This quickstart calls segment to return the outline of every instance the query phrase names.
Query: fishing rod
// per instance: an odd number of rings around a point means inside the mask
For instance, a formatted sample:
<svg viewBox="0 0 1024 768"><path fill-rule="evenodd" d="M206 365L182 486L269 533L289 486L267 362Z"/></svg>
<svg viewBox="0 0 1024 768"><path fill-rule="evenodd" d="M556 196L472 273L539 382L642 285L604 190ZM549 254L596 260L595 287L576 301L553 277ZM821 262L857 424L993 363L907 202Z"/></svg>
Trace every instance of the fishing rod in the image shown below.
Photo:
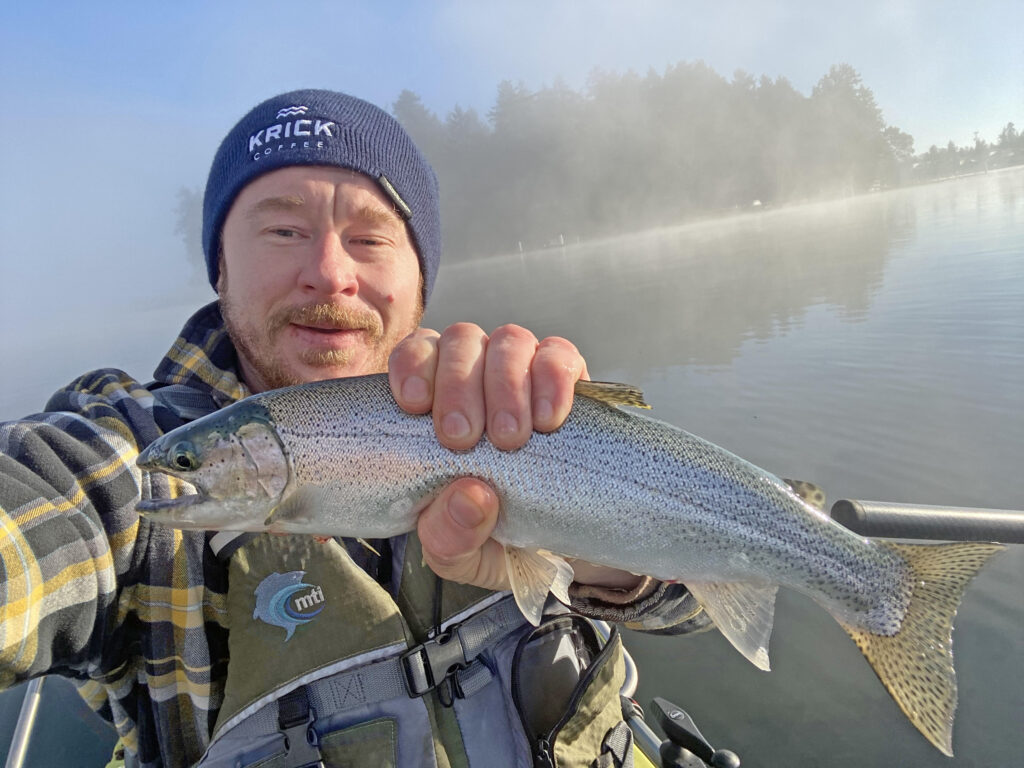
<svg viewBox="0 0 1024 768"><path fill-rule="evenodd" d="M1012 544L1024 544L1024 511L923 505L848 499L835 501L831 509L831 518L851 530L864 536L955 541L988 541Z"/></svg>
<svg viewBox="0 0 1024 768"><path fill-rule="evenodd" d="M27 685L15 731L12 736L11 743L5 763L5 768L22 768L28 751L31 736L41 700L43 677L31 679Z"/></svg>

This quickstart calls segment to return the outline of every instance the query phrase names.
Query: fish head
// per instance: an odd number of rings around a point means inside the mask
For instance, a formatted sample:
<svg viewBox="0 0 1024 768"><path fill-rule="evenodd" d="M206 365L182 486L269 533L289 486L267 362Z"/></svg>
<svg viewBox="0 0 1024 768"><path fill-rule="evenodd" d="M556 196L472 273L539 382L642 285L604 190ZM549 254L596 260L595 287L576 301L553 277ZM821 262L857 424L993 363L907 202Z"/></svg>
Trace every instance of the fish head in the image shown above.
<svg viewBox="0 0 1024 768"><path fill-rule="evenodd" d="M142 500L136 509L148 519L178 528L259 531L265 530L265 521L282 497L291 476L291 468L287 453L266 408L254 401L243 401L178 428L160 437L141 453L136 463L141 470L166 474L188 483L198 492L173 498Z"/></svg>

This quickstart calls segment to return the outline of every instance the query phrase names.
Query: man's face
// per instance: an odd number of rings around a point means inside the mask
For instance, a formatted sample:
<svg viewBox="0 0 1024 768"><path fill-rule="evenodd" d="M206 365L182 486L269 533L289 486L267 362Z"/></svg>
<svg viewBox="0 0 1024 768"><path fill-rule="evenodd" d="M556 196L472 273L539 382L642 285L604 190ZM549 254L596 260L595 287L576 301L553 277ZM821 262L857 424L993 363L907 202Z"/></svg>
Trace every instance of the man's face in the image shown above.
<svg viewBox="0 0 1024 768"><path fill-rule="evenodd" d="M333 167L290 167L267 173L247 185L235 200L223 225L220 271L217 287L227 328L238 352L243 378L254 392L310 381L387 371L387 358L396 344L418 326L422 313L420 267L407 228L377 184L362 174Z"/></svg>

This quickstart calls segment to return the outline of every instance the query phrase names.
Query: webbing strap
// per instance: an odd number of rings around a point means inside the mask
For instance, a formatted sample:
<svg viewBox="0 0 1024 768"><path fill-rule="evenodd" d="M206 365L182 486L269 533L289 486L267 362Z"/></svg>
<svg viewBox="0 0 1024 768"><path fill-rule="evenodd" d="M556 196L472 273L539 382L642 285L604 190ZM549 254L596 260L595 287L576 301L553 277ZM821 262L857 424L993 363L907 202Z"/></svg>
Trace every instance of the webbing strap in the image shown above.
<svg viewBox="0 0 1024 768"><path fill-rule="evenodd" d="M247 543L261 534L250 532L226 531L218 531L209 536L208 543L215 556L223 563L228 563L234 553Z"/></svg>
<svg viewBox="0 0 1024 768"><path fill-rule="evenodd" d="M512 596L508 596L488 609L448 629L436 637L411 649L400 657L410 696L421 696L437 687L448 676L465 670L485 648L520 625L525 621ZM474 691L479 689L479 678L473 680L467 675L462 676Z"/></svg>
<svg viewBox="0 0 1024 768"><path fill-rule="evenodd" d="M446 642L432 639L400 655L325 677L305 684L303 698L318 718L326 718L343 711L406 696L419 696L431 690L450 674L455 674L462 697L471 696L483 688L493 675L484 663L477 659L480 653L526 622L511 595L445 631ZM250 738L280 730L283 707L289 707L285 694L230 728L233 739L239 736ZM437 663L436 647L450 649L458 661L443 668Z"/></svg>
<svg viewBox="0 0 1024 768"><path fill-rule="evenodd" d="M625 722L620 722L609 731L602 743L602 751L596 762L597 768L633 768L633 732Z"/></svg>
<svg viewBox="0 0 1024 768"><path fill-rule="evenodd" d="M309 721L311 709L307 694L304 686L299 687L278 699L278 726L283 731Z"/></svg>

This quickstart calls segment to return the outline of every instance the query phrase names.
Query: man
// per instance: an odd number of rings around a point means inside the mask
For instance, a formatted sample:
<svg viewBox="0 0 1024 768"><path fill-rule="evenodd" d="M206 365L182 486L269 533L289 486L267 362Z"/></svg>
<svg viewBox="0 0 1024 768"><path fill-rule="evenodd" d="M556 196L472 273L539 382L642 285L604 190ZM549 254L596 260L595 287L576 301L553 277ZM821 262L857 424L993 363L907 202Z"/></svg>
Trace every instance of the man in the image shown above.
<svg viewBox="0 0 1024 768"><path fill-rule="evenodd" d="M0 685L52 672L75 678L84 697L116 726L132 762L143 765L305 765L309 764L498 765L557 759L564 764L627 760L617 696L622 664L617 638L602 649L590 623L551 600L548 619L535 631L514 610L500 545L488 537L497 520L498 496L483 482L468 477L452 483L422 512L416 535L362 545L355 542L170 530L137 517L138 499L167 498L188 491L169 479L138 472L134 457L161 433L252 393L301 382L387 371L397 403L410 413L432 413L439 441L453 450L469 449L484 435L500 448L516 449L536 430L555 430L569 413L574 382L587 373L584 360L569 342L509 326L488 334L464 323L439 333L418 327L441 261L438 191L432 170L394 119L366 102L330 91L296 91L255 106L225 138L212 164L204 201L203 237L209 276L220 300L194 314L146 387L117 370L88 373L51 397L46 413L0 427L0 548L4 577L0 590ZM685 589L577 562L572 607L590 616L630 622L641 628L691 629L701 622Z"/></svg>

